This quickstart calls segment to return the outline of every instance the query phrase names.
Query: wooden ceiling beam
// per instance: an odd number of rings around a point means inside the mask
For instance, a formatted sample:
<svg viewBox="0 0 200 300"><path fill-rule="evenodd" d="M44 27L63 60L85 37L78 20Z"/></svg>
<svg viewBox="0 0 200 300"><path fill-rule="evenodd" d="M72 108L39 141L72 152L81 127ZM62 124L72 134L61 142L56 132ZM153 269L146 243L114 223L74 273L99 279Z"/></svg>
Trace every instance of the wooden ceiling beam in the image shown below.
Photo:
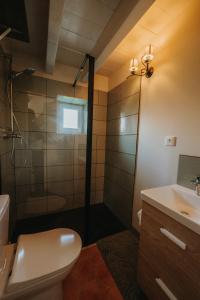
<svg viewBox="0 0 200 300"><path fill-rule="evenodd" d="M63 17L64 11L65 0L50 0L49 3L49 11L48 32L47 46L46 59L46 72L51 74L53 72L56 60L56 58L58 47L59 38L62 21Z"/></svg>

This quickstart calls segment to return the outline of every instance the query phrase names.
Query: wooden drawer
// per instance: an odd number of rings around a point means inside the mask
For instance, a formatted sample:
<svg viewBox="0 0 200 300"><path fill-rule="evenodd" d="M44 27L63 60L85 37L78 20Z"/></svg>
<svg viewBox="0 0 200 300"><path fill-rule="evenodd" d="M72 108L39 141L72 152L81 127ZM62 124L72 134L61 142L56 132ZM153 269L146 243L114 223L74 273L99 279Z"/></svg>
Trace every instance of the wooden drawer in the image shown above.
<svg viewBox="0 0 200 300"><path fill-rule="evenodd" d="M153 269L151 265L142 254L140 257L138 264L138 270L139 268L138 277L138 281L140 286L145 293L149 300L169 300L169 299L158 285L156 282L156 278L158 278L158 276L157 272Z"/></svg>
<svg viewBox="0 0 200 300"><path fill-rule="evenodd" d="M178 299L185 299L200 300L200 237L195 233L153 207L144 202L143 205L143 210L139 256L139 261L145 258L151 266L152 270L155 270L156 276L162 279L168 287ZM161 227L165 229L186 244L186 250L182 249L160 232ZM140 263L139 265L139 274L140 272ZM142 273L138 276L141 277Z"/></svg>

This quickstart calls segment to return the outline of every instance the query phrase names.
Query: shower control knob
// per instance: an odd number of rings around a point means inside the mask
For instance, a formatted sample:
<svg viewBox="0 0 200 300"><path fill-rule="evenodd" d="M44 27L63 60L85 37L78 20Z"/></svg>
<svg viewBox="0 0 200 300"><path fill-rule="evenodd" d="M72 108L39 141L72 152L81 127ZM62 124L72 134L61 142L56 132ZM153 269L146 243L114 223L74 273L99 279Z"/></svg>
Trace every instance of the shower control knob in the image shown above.
<svg viewBox="0 0 200 300"><path fill-rule="evenodd" d="M22 139L22 136L16 133L12 132L10 133L6 133L3 137L3 138L8 139Z"/></svg>

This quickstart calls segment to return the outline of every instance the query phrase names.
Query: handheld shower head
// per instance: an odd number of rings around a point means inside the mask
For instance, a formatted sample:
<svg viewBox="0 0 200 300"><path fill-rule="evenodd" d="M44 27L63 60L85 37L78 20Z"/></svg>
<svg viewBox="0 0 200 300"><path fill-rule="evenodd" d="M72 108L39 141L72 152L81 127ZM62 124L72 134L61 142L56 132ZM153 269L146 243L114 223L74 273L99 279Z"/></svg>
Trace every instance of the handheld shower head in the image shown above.
<svg viewBox="0 0 200 300"><path fill-rule="evenodd" d="M13 80L14 78L15 80L15 78L20 76L23 75L32 75L35 71L35 69L33 68L27 68L23 70L18 72L12 72L11 76Z"/></svg>

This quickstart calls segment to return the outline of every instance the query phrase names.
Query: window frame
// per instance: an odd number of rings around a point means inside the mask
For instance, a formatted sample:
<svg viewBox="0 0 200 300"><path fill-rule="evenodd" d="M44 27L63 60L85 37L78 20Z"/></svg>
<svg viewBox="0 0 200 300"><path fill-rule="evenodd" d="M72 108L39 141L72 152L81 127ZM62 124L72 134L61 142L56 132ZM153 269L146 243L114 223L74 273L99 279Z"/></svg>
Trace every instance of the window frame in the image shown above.
<svg viewBox="0 0 200 300"><path fill-rule="evenodd" d="M59 111L58 118L59 118L57 123L59 127L58 130L60 133L69 134L79 134L83 133L84 115L84 107L83 105L67 103L63 102L61 103L59 103ZM78 128L64 128L64 111L65 109L70 110L74 110L78 111Z"/></svg>

